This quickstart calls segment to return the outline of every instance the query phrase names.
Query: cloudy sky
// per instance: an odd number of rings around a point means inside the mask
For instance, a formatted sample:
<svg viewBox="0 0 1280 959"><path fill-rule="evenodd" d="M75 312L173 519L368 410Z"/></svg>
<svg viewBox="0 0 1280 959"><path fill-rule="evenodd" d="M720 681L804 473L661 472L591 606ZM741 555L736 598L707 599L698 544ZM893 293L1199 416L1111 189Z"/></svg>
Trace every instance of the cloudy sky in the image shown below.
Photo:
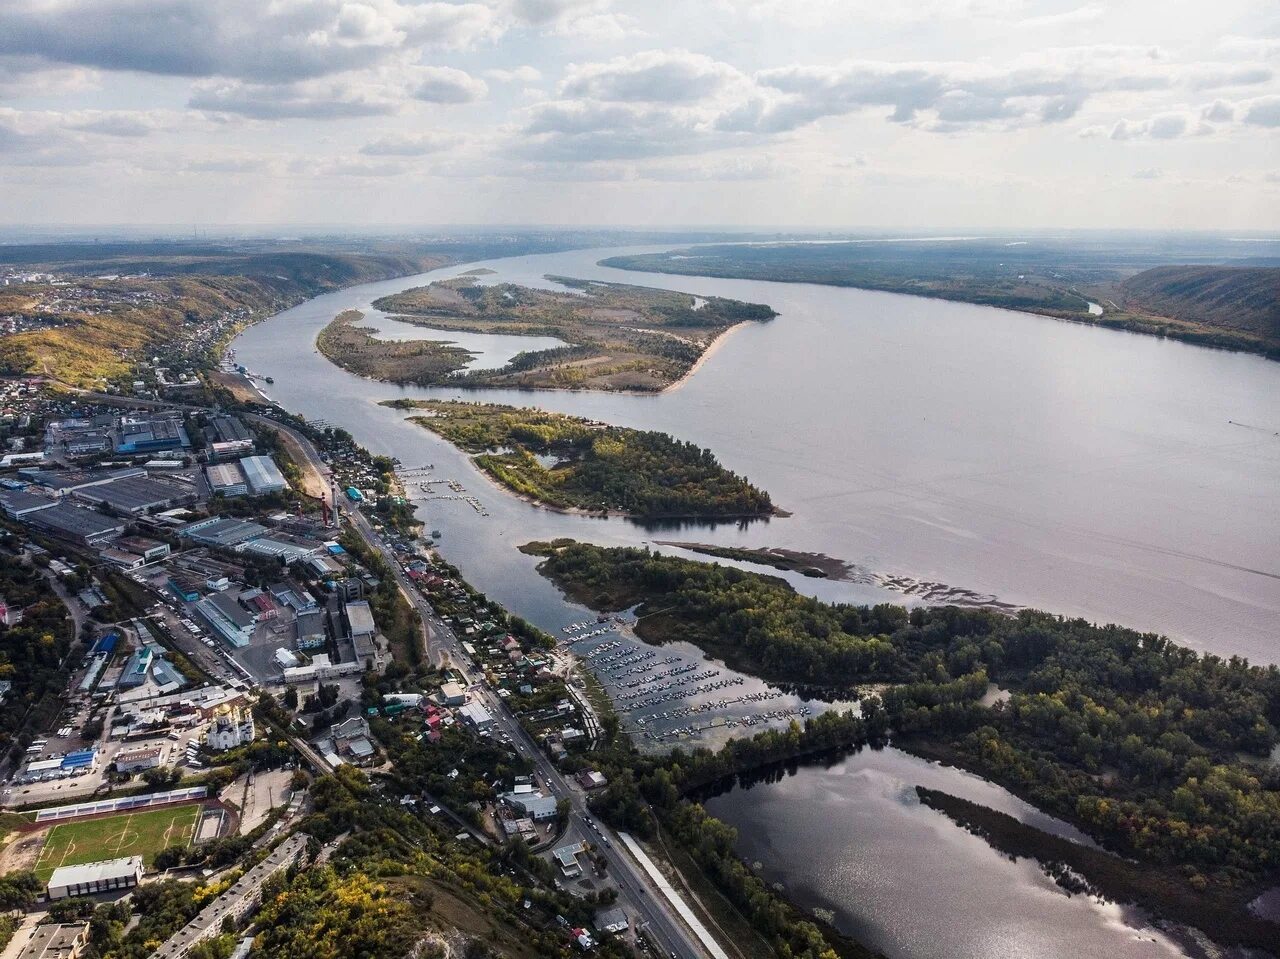
<svg viewBox="0 0 1280 959"><path fill-rule="evenodd" d="M1165 227L1262 231L1280 229L1280 5L1271 0L393 0L10 0L0 3L0 224L361 224L769 225L823 228Z"/></svg>

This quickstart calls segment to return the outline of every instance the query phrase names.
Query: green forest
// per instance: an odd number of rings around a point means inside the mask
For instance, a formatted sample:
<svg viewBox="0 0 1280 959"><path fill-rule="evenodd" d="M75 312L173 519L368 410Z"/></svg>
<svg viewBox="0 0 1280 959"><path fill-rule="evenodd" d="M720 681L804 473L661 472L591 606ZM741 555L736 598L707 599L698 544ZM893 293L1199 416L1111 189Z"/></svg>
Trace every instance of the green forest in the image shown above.
<svg viewBox="0 0 1280 959"><path fill-rule="evenodd" d="M889 683L881 698L896 745L982 773L1051 813L1078 824L1110 849L1163 870L1196 891L1240 905L1280 876L1280 768L1267 757L1280 738L1280 670L1193 652L1158 635L1030 611L1011 616L981 610L828 604L800 595L777 578L647 552L561 541L524 547L546 557L540 571L573 596L604 612L640 604L638 633L649 641L684 638L741 669L774 680L849 690L862 683ZM1012 692L1007 702L985 707L979 701L992 682Z"/></svg>
<svg viewBox="0 0 1280 959"><path fill-rule="evenodd" d="M722 466L711 451L660 432L629 429L546 411L500 405L456 402L394 400L383 404L419 413L412 420L473 455L477 465L505 487L536 502L553 508L622 513L638 518L737 518L769 515L775 510L768 494Z"/></svg>

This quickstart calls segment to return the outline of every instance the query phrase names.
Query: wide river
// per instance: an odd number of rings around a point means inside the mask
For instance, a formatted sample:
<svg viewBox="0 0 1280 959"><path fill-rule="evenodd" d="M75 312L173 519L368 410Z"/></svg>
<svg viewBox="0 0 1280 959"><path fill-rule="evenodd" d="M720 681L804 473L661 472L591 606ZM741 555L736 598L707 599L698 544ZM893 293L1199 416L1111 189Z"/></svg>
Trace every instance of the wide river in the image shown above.
<svg viewBox="0 0 1280 959"><path fill-rule="evenodd" d="M1280 662L1280 363L986 307L841 288L635 273L597 266L602 257L657 248L576 251L474 263L323 295L245 331L235 342L238 363L276 380L267 392L287 410L349 430L367 449L399 457L406 467L433 464L430 478L459 480L485 504L486 518L462 500L430 499L419 509L429 529L441 530L441 549L477 587L550 631L582 618L514 547L528 540L567 536L611 545L666 539L787 548L836 556L867 572L871 585L788 577L801 589L827 599L902 602L905 594L873 583L941 584L1005 601L1164 633L1199 650ZM1016 813L1016 799L995 788L891 752L857 758L834 771L805 770L786 782L721 797L716 811L744 831L744 854L761 859L805 904L834 909L839 924L894 956L1159 956L1180 954L1163 936L1133 929L1118 911L1059 893L1031 863L1010 863L914 800L909 787L922 782L962 795L987 790L989 803ZM548 286L546 274L646 285L771 304L779 318L738 328L682 387L660 395L399 388L356 377L332 366L313 348L316 333L342 309L365 309L376 297L481 267L496 271L483 281ZM626 521L558 515L526 504L490 485L463 455L376 401L399 396L458 397L539 406L628 426L662 430L713 449L724 463L762 486L792 516L760 523L652 531ZM485 353L476 364L490 367L513 353L511 338L449 336ZM370 315L387 336L406 336L405 324ZM818 822L824 840L799 841Z"/></svg>

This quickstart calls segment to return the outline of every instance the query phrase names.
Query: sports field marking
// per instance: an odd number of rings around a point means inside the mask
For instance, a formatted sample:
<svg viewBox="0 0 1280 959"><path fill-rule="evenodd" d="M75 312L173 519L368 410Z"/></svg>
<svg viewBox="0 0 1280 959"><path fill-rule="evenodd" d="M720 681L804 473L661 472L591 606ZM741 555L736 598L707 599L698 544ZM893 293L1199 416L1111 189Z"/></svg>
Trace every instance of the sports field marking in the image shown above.
<svg viewBox="0 0 1280 959"><path fill-rule="evenodd" d="M191 843L201 809L200 804L189 804L121 814L104 818L58 823L47 834L35 867L38 876L45 881L58 866L80 864L140 854L149 866L156 853L171 845Z"/></svg>

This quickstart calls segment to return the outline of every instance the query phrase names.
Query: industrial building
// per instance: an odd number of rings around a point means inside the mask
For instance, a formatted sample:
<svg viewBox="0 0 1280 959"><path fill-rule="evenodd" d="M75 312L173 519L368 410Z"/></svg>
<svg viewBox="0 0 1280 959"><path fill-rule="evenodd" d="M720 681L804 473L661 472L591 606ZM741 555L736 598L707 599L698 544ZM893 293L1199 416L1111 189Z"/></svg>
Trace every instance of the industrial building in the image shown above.
<svg viewBox="0 0 1280 959"><path fill-rule="evenodd" d="M370 764L376 759L377 753L369 737L369 727L363 717L352 717L333 727L332 737L335 751L342 760L357 766L365 766Z"/></svg>
<svg viewBox="0 0 1280 959"><path fill-rule="evenodd" d="M82 545L96 547L123 534L127 525L121 520L108 517L92 510L60 503L52 507L24 516L25 523L52 536Z"/></svg>
<svg viewBox="0 0 1280 959"><path fill-rule="evenodd" d="M300 650L311 650L325 648L327 641L324 619L324 614L320 611L315 609L298 612L295 624L296 634L295 646Z"/></svg>
<svg viewBox="0 0 1280 959"><path fill-rule="evenodd" d="M146 748L120 752L115 755L114 763L118 772L127 774L158 767L162 764L164 755L164 747L155 746Z"/></svg>
<svg viewBox="0 0 1280 959"><path fill-rule="evenodd" d="M195 489L170 480L142 476L117 479L107 483L95 485L74 491L72 495L77 499L98 506L106 506L118 512L136 515L156 510L166 509L178 504L193 501L195 497Z"/></svg>
<svg viewBox="0 0 1280 959"><path fill-rule="evenodd" d="M361 659L377 655L377 649L374 640L376 628L371 609L367 601L346 602L343 607L343 614L347 629L347 634L354 648L356 656Z"/></svg>
<svg viewBox="0 0 1280 959"><path fill-rule="evenodd" d="M547 821L556 817L557 813L557 800L555 796L546 796L539 793L506 793L501 797L507 804L535 822Z"/></svg>
<svg viewBox="0 0 1280 959"><path fill-rule="evenodd" d="M146 470L136 467L122 467L113 469L91 470L63 470L25 469L20 471L24 479L48 490L59 497L90 487L109 483L122 479L146 476Z"/></svg>
<svg viewBox="0 0 1280 959"><path fill-rule="evenodd" d="M79 923L50 923L37 925L27 944L18 955L18 959L78 959L87 944L88 921Z"/></svg>
<svg viewBox="0 0 1280 959"><path fill-rule="evenodd" d="M179 535L204 545L222 548L232 548L244 542L265 535L267 528L256 523L232 518L213 517L188 524L179 530Z"/></svg>
<svg viewBox="0 0 1280 959"><path fill-rule="evenodd" d="M466 692L462 685L456 682L446 682L441 685L440 692L441 699L444 705L452 707L465 705L467 699Z"/></svg>
<svg viewBox="0 0 1280 959"><path fill-rule="evenodd" d="M258 618L240 606L236 600L224 594L217 594L196 602L194 611L204 620L215 633L235 648L243 648L249 645Z"/></svg>
<svg viewBox="0 0 1280 959"><path fill-rule="evenodd" d="M191 445L180 416L172 414L149 415L138 414L122 416L116 429L113 445L116 452L122 454L144 453L185 448Z"/></svg>
<svg viewBox="0 0 1280 959"><path fill-rule="evenodd" d="M128 661L118 681L118 686L122 688L134 688L145 683L149 674L154 657L152 649L148 647L144 647L135 652Z"/></svg>
<svg viewBox="0 0 1280 959"><path fill-rule="evenodd" d="M206 480L212 493L229 497L237 497L247 495L249 488L245 474L237 462L210 464L205 469Z"/></svg>
<svg viewBox="0 0 1280 959"><path fill-rule="evenodd" d="M240 468L247 480L250 491L255 495L263 495L284 490L287 486L285 479L271 457L263 455L245 457L239 461Z"/></svg>
<svg viewBox="0 0 1280 959"><path fill-rule="evenodd" d="M240 546L239 551L245 554L273 558L288 564L304 559L323 549L323 544L315 541L308 541L286 533L275 533L248 541Z"/></svg>
<svg viewBox="0 0 1280 959"><path fill-rule="evenodd" d="M22 490L0 491L0 507L10 518L21 519L30 514L56 505L56 501L52 499Z"/></svg>
<svg viewBox="0 0 1280 959"><path fill-rule="evenodd" d="M141 856L128 857L80 865L60 867L53 872L47 887L48 897L53 900L132 888L140 884L143 874L143 860Z"/></svg>
<svg viewBox="0 0 1280 959"><path fill-rule="evenodd" d="M459 707L456 712L461 721L476 732L481 733L489 731L494 726L494 718L485 706L478 702L472 702Z"/></svg>
<svg viewBox="0 0 1280 959"><path fill-rule="evenodd" d="M242 421L235 416L224 414L214 414L208 418L205 434L208 441L211 458L215 461L221 461L252 452L255 444L252 436Z"/></svg>

